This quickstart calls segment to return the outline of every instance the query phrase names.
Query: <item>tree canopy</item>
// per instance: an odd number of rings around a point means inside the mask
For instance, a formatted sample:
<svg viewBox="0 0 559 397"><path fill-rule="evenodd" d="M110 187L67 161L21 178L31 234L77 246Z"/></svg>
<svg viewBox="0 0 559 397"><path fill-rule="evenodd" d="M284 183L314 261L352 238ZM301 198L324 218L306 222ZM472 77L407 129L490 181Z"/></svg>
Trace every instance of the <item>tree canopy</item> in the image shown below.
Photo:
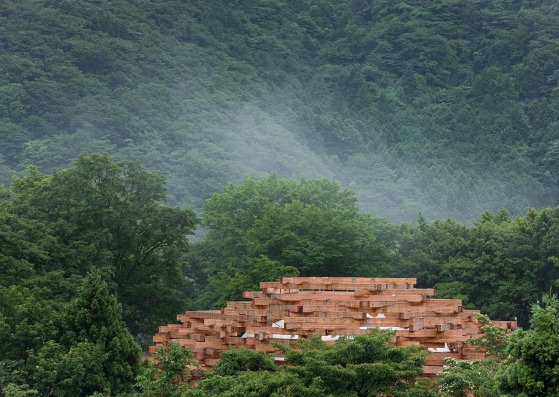
<svg viewBox="0 0 559 397"><path fill-rule="evenodd" d="M272 171L289 178L324 176L345 183L357 192L362 208L398 222L412 221L420 210L428 220L451 218L471 224L482 211L506 209L514 215L558 201L557 67L559 63L558 14L554 1L471 1L466 5L456 0L417 1L335 2L324 0L231 2L225 11L219 1L152 0L145 2L4 0L0 6L0 35L4 38L0 58L0 182L8 184L10 174L22 172L30 163L44 171L69 165L81 152L109 152L119 159L138 159L147 167L165 172L170 181L170 198L174 204L202 208L204 200L230 182L240 182L247 173L257 177Z"/></svg>
<svg viewBox="0 0 559 397"><path fill-rule="evenodd" d="M140 348L122 320L121 307L109 292L108 286L97 271L93 271L80 281L75 299L67 289L64 296L60 295L65 284L71 284L55 273L33 281L41 283L32 289L16 286L0 290L3 296L0 312L0 342L4 349L0 369L0 386L6 396L16 392L63 397L100 393L115 395L132 390L134 381L140 370Z"/></svg>
<svg viewBox="0 0 559 397"><path fill-rule="evenodd" d="M559 377L557 367L559 360L558 344L559 340L559 301L556 295L544 295L542 305L535 304L532 309L531 328L526 331L522 330L512 335L507 349L508 355L507 364L498 375L498 382L500 390L513 396L559 396Z"/></svg>
<svg viewBox="0 0 559 397"><path fill-rule="evenodd" d="M121 318L121 307L109 293L108 287L99 274L94 272L87 275L79 289L77 298L67 305L61 319L61 328L57 341L49 341L30 358L30 370L37 388L42 395L66 396L91 395L96 392L115 395L132 389L132 384L139 372L140 358L140 349Z"/></svg>
<svg viewBox="0 0 559 397"><path fill-rule="evenodd" d="M328 345L321 341L319 337L309 340L301 340L301 345L294 347L281 347L286 357L286 361L296 365L287 367L286 371L292 371L308 385L318 382L324 390L324 395L351 396L366 397L386 393L398 396L405 395L406 390L414 388L416 378L422 371L422 366L425 361L426 352L417 346L396 347L389 341L396 333L388 331L375 330L368 334L352 337L342 337L333 345Z"/></svg>
<svg viewBox="0 0 559 397"><path fill-rule="evenodd" d="M0 396L67 395L134 393L157 395L165 387L154 379L174 372L152 367L142 386L132 390L136 351L122 325L145 347L157 325L169 322L184 309L218 307L261 282L294 275L416 277L421 287L436 287L439 296L463 299L464 305L499 319L516 318L526 331L515 334L506 367L499 377L502 390L519 395L557 394L551 369L533 364L555 354L539 337L555 338L546 327L555 303L541 295L559 293L559 90L559 9L555 1L503 0L363 1L285 0L219 1L2 0L0 10ZM205 378L198 390L179 390L177 394L212 392L225 395L318 395L325 386L289 371L242 371ZM476 378L477 366L453 365L458 394L463 380L480 386L476 393L493 393L486 377ZM313 352L321 370L346 374L345 382L355 381L359 370L327 362L326 353ZM88 318L96 301L108 306L107 321ZM266 363L263 357L236 357L224 362L235 367L239 358ZM185 352L177 348L168 353L184 360ZM187 238L196 230L196 244L191 248ZM197 212L203 216L204 228L197 229ZM498 370L487 365L479 370L491 373Z"/></svg>
<svg viewBox="0 0 559 397"><path fill-rule="evenodd" d="M525 393L540 393L544 384L553 386L553 369L536 369L525 363L524 340L553 339L553 297L544 298L545 306L532 308L545 291L557 291L557 233L559 221L558 208L534 209L514 218L505 211L483 213L472 227L451 220L429 222L420 215L416 224L395 225L358 210L356 193L324 178L291 180L272 174L230 185L208 199L202 215L203 231L191 248L186 237L194 231L197 219L193 211L165 205L165 178L135 162L115 161L107 154L81 155L71 167L45 175L32 166L27 176L16 178L10 187L0 189L0 241L2 245L0 275L0 388L6 396L49 394L61 396L102 393L150 396L261 395L367 395L381 390L403 396L461 396L468 390L479 396L493 395L497 386L508 393L522 393L521 385L535 387ZM184 366L194 364L188 350L171 345L152 366L138 368L139 349L129 332L144 346L157 325L169 323L183 309L218 307L259 283L290 275L417 277L421 287L437 286L438 296L463 299L465 307L478 308L497 320L517 317L521 326L532 328L515 334L510 341L481 317L486 333L484 340L469 342L493 357L471 364L452 361L435 384L416 382L422 355L389 348L390 334L378 333L366 339L345 339L333 347L311 340L284 350L289 365L280 371L266 354L243 350L225 353L215 370L193 388L176 380L186 380ZM532 381L520 377L534 371Z"/></svg>
<svg viewBox="0 0 559 397"><path fill-rule="evenodd" d="M186 396L241 396L276 397L288 395L293 396L374 396L388 393L395 396L412 396L408 393L416 388L416 375L421 373L425 355L416 347L396 347L388 341L394 334L388 331L375 330L369 334L340 339L335 345L328 345L317 338L302 340L292 346L280 346L286 357L286 364L278 367L274 366L272 359L262 352L253 352L243 349L239 349L226 352L217 367ZM422 389L418 386L416 395L427 397L431 394L419 394Z"/></svg>
<svg viewBox="0 0 559 397"><path fill-rule="evenodd" d="M10 189L14 197L12 204L13 211L22 218L44 223L58 246L53 255L56 262L50 270L59 269L69 274L85 275L92 267L99 268L123 307L125 320L132 331L136 334L153 328L160 320L177 312L183 304L185 283L184 272L187 267L188 235L192 234L197 221L193 211L187 209L171 208L163 204L166 197L165 178L158 172L148 171L137 162L127 161L115 162L108 154L93 154L79 157L70 168L55 172L51 175L43 174L32 166L29 176L15 179Z"/></svg>
<svg viewBox="0 0 559 397"><path fill-rule="evenodd" d="M207 279L204 303L221 307L229 300L240 297L241 292L258 286L258 282L264 279L272 281L282 276L351 276L386 275L389 251L375 235L375 220L357 209L355 194L348 190L342 190L337 183L323 179L293 181L278 177L274 174L257 179L248 177L239 185L230 185L221 193L215 193L205 204L203 214L204 224L209 228L206 238L193 249L193 263Z"/></svg>

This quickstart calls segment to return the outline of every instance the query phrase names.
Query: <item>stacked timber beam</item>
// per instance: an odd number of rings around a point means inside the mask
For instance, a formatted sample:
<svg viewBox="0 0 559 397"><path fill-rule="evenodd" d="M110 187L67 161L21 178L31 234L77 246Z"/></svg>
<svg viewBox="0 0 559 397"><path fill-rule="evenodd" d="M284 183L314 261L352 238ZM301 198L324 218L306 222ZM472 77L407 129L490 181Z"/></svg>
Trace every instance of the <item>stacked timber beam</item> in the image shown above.
<svg viewBox="0 0 559 397"><path fill-rule="evenodd" d="M249 348L272 353L279 362L283 359L278 349L271 346L271 342L286 344L297 339L320 335L324 341L334 343L340 336L365 334L374 328L394 330L396 335L393 341L397 346L422 345L429 350L424 371L427 375L441 371L446 357L469 360L481 358L483 354L469 349L466 341L481 334L476 315L480 311L463 309L461 299L434 299L435 290L415 288L416 278L359 278L355 277L325 278L306 277L302 278L284 278L279 282L262 282L258 292L246 292L242 295L250 300L229 302L222 310L189 311L177 316L179 323L160 327L159 332L152 338L156 345L149 348L152 353L159 347L174 341L190 348L201 368L208 369L216 364L222 351L232 346ZM514 321L506 322L493 322L510 331L518 326Z"/></svg>

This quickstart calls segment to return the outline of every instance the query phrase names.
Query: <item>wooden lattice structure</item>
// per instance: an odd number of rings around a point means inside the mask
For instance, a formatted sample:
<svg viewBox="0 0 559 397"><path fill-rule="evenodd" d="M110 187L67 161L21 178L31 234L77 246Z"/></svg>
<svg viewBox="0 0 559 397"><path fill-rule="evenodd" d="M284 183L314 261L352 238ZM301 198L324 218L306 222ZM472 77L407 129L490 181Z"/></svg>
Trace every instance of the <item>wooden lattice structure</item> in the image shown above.
<svg viewBox="0 0 559 397"><path fill-rule="evenodd" d="M414 288L416 278L362 278L352 277L326 278L284 278L279 282L261 282L259 292L246 292L242 295L250 300L229 302L222 310L190 311L176 316L180 323L160 327L159 332L152 338L156 345L149 347L152 353L160 346L173 342L189 346L201 368L205 369L213 367L219 359L221 351L228 349L232 346L249 348L273 353L278 361L283 360L279 351L271 346L271 341L286 344L299 338L305 338L318 334L325 341L334 342L339 336L365 334L372 328L389 329L397 332L393 342L398 346L423 345L430 351L424 369L425 375L434 374L443 369L443 359L447 357L469 360L482 358L482 354L469 349L466 341L481 334L476 315L480 311L463 309L462 301L458 299L434 299L435 290ZM510 332L518 326L515 321L493 321Z"/></svg>

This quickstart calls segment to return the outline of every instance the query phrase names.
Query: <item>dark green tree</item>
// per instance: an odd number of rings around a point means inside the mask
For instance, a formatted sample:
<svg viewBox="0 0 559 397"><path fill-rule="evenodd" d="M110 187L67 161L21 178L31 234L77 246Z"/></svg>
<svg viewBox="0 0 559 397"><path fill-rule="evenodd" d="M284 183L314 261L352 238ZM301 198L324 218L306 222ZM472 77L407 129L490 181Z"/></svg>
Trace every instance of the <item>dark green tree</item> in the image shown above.
<svg viewBox="0 0 559 397"><path fill-rule="evenodd" d="M15 388L33 384L31 373L33 366L30 358L48 343L58 340L61 330L64 326L63 313L68 302L75 297L77 287L81 284L81 276L65 277L62 271L54 271L42 274L23 272L17 273L18 283L12 285L0 287L0 390L11 384L15 393ZM4 270L9 271L14 262L9 260L1 262ZM19 243L25 247L26 239L20 239ZM29 243L28 247L33 247L33 243Z"/></svg>
<svg viewBox="0 0 559 397"><path fill-rule="evenodd" d="M391 342L394 332L378 330L374 330L369 334L352 337L342 337L333 345L328 345L321 341L319 337L308 340L301 340L299 344L292 347L279 346L286 356L286 361L293 365L286 367L286 371L297 374L308 385L319 383L324 391L324 395L349 396L360 396L364 397L378 395L385 393L397 396L402 396L415 387L416 377L422 373L422 366L425 361L426 351L417 346L405 347L397 347Z"/></svg>
<svg viewBox="0 0 559 397"><path fill-rule="evenodd" d="M243 290L257 287L259 281L277 279L282 276L364 276L371 275L380 276L388 273L389 250L375 237L375 222L371 217L358 211L355 194L349 190L341 190L337 183L324 179L294 181L280 178L275 175L269 175L258 179L248 178L241 184L228 186L223 193L213 195L204 205L204 222L210 228L205 240L198 245L193 253L193 260L197 267L208 278L204 298L204 305L222 306L228 300L239 297ZM227 294L223 294L224 283L235 288L227 289Z"/></svg>
<svg viewBox="0 0 559 397"><path fill-rule="evenodd" d="M91 395L97 392L113 395L131 390L135 377L139 374L140 360L140 349L122 320L121 307L109 293L108 287L98 272L91 272L85 278L78 291L78 297L67 305L63 314L62 331L58 339L49 341L31 359L31 371L36 388L44 395L65 396Z"/></svg>
<svg viewBox="0 0 559 397"><path fill-rule="evenodd" d="M271 358L264 353L241 349L225 352L217 366L186 395L196 397L216 396L225 397L241 397L245 396L266 397L295 396L299 397L322 396L344 396L348 397L373 396L388 394L400 397L434 397L432 388L415 379L421 373L426 353L417 347L400 348L393 345L390 340L395 334L391 332L378 330L366 335L340 338L335 345L327 345L317 337L307 340L301 340L291 346L278 345L286 356L286 364L276 367Z"/></svg>
<svg viewBox="0 0 559 397"><path fill-rule="evenodd" d="M419 225L403 225L394 239L398 245L394 259L394 269L397 276L417 277L419 286L435 286L439 297L462 299L465 307L480 310L493 319L511 320L517 317L520 327L528 327L531 304L536 301L543 291L556 292L559 267L557 266L559 233L559 208L545 208L540 210L530 209L524 215L513 218L505 210L495 213L485 212L472 227L460 225L452 221L428 223L420 217Z"/></svg>
<svg viewBox="0 0 559 397"><path fill-rule="evenodd" d="M210 375L205 379L201 380L196 388L191 390L184 394L184 397L244 397L248 396L259 397L281 397L285 396L302 397L326 396L323 389L317 385L306 386L302 380L295 374L280 370L278 371L243 371L235 375L224 376L216 375Z"/></svg>
<svg viewBox="0 0 559 397"><path fill-rule="evenodd" d="M243 348L226 350L221 353L219 362L213 369L213 373L224 376L234 375L244 371L275 371L277 367L274 362L274 359L264 352Z"/></svg>
<svg viewBox="0 0 559 397"><path fill-rule="evenodd" d="M29 177L15 179L11 189L15 194L14 211L24 218L39 220L48 225L50 232L61 245L57 266L67 273L84 275L93 267L99 268L123 307L125 320L133 333L152 332L154 326L171 318L183 307L186 282L184 272L187 267L188 235L192 233L196 223L196 218L193 212L187 209L171 208L163 204L166 196L165 179L162 174L144 169L138 162L127 161L115 162L106 153L80 156L70 168L58 171L51 175L42 174L35 168L31 168Z"/></svg>
<svg viewBox="0 0 559 397"><path fill-rule="evenodd" d="M29 219L16 213L14 209L14 198L11 191L0 186L0 262L2 266L0 270L0 286L5 287L17 285L34 276L43 274L49 271L54 262L53 253L57 251L58 242L50 233L48 226L44 222L34 219Z"/></svg>
<svg viewBox="0 0 559 397"><path fill-rule="evenodd" d="M227 376L211 375L199 383L197 388L190 391L184 397L243 397L247 396L262 397L281 397L285 396L302 397L324 396L324 390L318 386L314 385L308 387L294 374L283 371L264 371L260 372L244 371L233 376L231 375Z"/></svg>
<svg viewBox="0 0 559 397"><path fill-rule="evenodd" d="M528 331L521 330L511 335L507 349L509 356L503 368L497 375L499 390L507 395L523 397L532 396L559 396L559 300L555 295L545 294L542 304L535 304L532 309L531 327Z"/></svg>
<svg viewBox="0 0 559 397"><path fill-rule="evenodd" d="M440 273L445 263L452 257L459 256L467 252L468 235L469 231L467 227L451 220L441 221L437 220L429 224L423 215L419 215L417 225L403 224L394 239L398 245L397 253L394 259L398 262L394 269L397 275L401 277L417 277L419 287L431 288L440 282Z"/></svg>

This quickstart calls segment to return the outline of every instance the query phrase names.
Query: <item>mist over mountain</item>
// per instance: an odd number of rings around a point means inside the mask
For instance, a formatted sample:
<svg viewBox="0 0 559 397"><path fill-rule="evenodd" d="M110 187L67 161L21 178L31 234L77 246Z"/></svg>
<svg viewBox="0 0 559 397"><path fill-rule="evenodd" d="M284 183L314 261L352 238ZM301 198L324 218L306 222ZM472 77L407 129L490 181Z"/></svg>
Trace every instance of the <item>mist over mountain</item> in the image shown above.
<svg viewBox="0 0 559 397"><path fill-rule="evenodd" d="M256 394L330 395L338 392L321 387L350 375L352 363L335 364L335 373L316 373L317 353L310 352L310 368L298 354L288 372L264 370L251 350L239 350L238 360L225 357L223 369L243 366L227 379L217 372L204 379L183 369L195 357L186 346L167 349L152 364L140 365L140 346L146 353L156 331L185 311L219 309L242 299L243 291L257 291L261 282L293 277L384 277L413 278L418 288L435 288L437 298L459 299L452 306L482 313L532 331L511 334L507 348L504 335L485 327L489 351L507 353L485 361L490 366L464 366L454 360L433 383L393 382L385 394L433 396L465 393L464 384L487 395L540 393L512 383L497 391L513 374L526 373L513 353L523 348L518 342L555 341L558 333L545 325L557 322L559 282L559 8L557 0L347 0L0 0L0 396L177 395ZM556 346L542 344L536 355L521 358L537 372L554 376L519 383L550 386L559 384L550 354ZM387 356L379 350L370 370L385 379ZM196 334L212 347L220 334L217 325L210 333ZM368 306L353 320L379 315L383 308ZM358 390L342 386L343 393L363 393L362 371L357 369ZM470 339L452 351L481 347ZM305 317L324 317L320 311L298 313ZM245 372L247 359L259 365ZM197 388L187 386L191 373ZM217 355L206 355L215 364Z"/></svg>
<svg viewBox="0 0 559 397"><path fill-rule="evenodd" d="M145 167L162 170L167 177L171 203L198 209L206 198L247 175L260 176L269 173L292 178L324 176L356 191L361 209L394 222L413 221L419 212L427 219L450 218L470 224L482 211L506 209L514 216L531 208L558 204L559 118L559 8L554 1L387 1L292 1L271 0L226 2L165 0L94 1L78 0L5 0L0 5L0 182L8 185L11 174L22 173L32 163L44 170L65 167L82 152L108 151L117 159L139 159Z"/></svg>

